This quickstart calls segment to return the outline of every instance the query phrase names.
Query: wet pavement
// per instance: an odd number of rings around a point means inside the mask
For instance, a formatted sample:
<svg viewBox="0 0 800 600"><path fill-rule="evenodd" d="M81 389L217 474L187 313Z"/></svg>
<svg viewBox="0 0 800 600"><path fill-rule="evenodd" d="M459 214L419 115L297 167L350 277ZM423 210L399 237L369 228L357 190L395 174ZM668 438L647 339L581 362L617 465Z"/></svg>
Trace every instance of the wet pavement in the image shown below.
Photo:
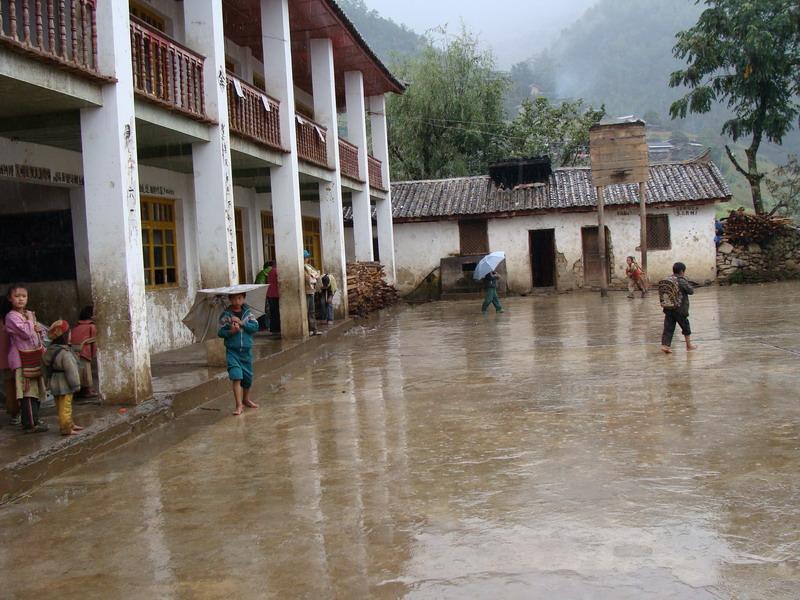
<svg viewBox="0 0 800 600"><path fill-rule="evenodd" d="M44 485L22 501L0 508L0 575L3 598L632 598L798 598L800 587L800 283L702 289L693 297L691 318L699 351L688 355L675 340L673 356L659 353L660 317L656 298L629 301L619 293L604 301L592 294L507 299L507 314L481 316L474 302L447 302L410 308L383 321L379 328L352 328L335 348L288 369L278 381L259 381L256 391L263 407L238 419L229 416L230 400L216 402Z"/></svg>

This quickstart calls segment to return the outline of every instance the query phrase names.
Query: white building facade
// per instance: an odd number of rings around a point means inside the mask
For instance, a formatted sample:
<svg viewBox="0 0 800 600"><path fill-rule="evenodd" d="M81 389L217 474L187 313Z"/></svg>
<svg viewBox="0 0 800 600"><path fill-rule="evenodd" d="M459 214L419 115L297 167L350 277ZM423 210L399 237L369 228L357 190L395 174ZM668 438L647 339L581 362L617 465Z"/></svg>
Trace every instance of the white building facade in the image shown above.
<svg viewBox="0 0 800 600"><path fill-rule="evenodd" d="M505 251L508 292L525 295L539 288L567 291L599 286L599 269L597 200L588 167L555 170L544 182L523 185L513 190L501 190L488 176L432 181L401 182L393 184L394 230L397 289L404 295L412 292L448 258L478 255L499 250ZM730 192L716 165L706 161L652 165L647 191L648 237L648 269L651 282L670 275L673 262L686 262L693 280L704 283L716 280L715 204L729 200ZM626 256L640 257L640 223L637 186L617 185L605 189L605 219L609 276L612 287L625 288Z"/></svg>
<svg viewBox="0 0 800 600"><path fill-rule="evenodd" d="M280 274L281 322L283 337L298 338L307 335L302 252L307 249L316 267L333 275L347 292L343 210L352 207L362 214L377 210L383 246L393 243L384 96L404 89L375 56L335 3L327 0L132 0L68 0L54 3L8 0L0 3L0 241L6 261L0 272L0 286L23 282L31 292L30 304L42 321L64 318L74 321L81 306L94 303L98 333L100 387L109 403L140 402L151 395L150 354L191 344L191 334L181 323L198 289L252 281L264 262L274 261ZM373 240L373 220L359 220L359 238ZM383 252L387 277L394 277L394 253ZM356 260L373 260L372 244L358 249ZM339 137L339 115L345 114L347 136Z"/></svg>

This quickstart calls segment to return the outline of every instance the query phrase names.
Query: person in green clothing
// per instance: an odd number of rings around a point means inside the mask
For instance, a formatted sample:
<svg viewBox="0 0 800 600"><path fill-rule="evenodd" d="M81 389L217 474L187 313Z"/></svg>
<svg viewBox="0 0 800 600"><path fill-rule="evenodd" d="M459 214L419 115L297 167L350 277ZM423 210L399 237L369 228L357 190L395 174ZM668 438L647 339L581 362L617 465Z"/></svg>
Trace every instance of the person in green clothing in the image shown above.
<svg viewBox="0 0 800 600"><path fill-rule="evenodd" d="M254 284L267 285L270 272L274 269L273 261L266 261L263 266L263 269L257 274ZM258 319L259 326L259 330L262 331L266 330L269 326L269 321L271 317L269 309L269 299L265 297L264 315Z"/></svg>
<svg viewBox="0 0 800 600"><path fill-rule="evenodd" d="M500 276L497 272L492 271L483 278L485 293L485 298L481 309L483 314L486 314L490 304L494 305L496 312L500 313L504 312L497 293L497 282Z"/></svg>

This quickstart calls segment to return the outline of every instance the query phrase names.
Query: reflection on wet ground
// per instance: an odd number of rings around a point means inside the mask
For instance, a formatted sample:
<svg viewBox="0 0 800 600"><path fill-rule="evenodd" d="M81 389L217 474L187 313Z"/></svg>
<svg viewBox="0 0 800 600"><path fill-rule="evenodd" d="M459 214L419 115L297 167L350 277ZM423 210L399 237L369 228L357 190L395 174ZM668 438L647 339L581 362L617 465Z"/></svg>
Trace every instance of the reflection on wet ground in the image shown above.
<svg viewBox="0 0 800 600"><path fill-rule="evenodd" d="M800 284L701 289L692 301L692 321L700 351L663 356L657 349L661 323L656 299L629 301L619 294L604 301L593 295L509 299L507 314L482 317L473 302L439 303L406 310L374 329L356 328L343 337L336 352L293 367L281 378L257 389L263 408L237 420L228 416L229 400L198 411L45 485L28 498L0 511L0 568L4 597L123 598L693 598L797 598L800 594L800 392Z"/></svg>

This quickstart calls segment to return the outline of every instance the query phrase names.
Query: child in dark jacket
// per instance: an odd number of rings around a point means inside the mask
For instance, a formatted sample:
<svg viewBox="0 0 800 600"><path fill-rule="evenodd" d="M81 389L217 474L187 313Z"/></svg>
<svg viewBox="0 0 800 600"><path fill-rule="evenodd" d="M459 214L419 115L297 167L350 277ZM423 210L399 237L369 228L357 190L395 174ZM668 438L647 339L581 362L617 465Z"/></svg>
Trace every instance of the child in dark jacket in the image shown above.
<svg viewBox="0 0 800 600"><path fill-rule="evenodd" d="M680 261L673 265L673 274L670 278L677 285L680 296L680 305L676 308L664 308L663 311L665 316L662 336L661 351L667 354L672 353L671 344L676 325L679 325L684 336L687 351L692 351L698 348L691 343L691 327L688 319L689 311L689 300L688 296L694 294L694 289L685 277L686 265Z"/></svg>
<svg viewBox="0 0 800 600"><path fill-rule="evenodd" d="M71 348L70 341L70 326L65 320L58 320L49 327L48 333L51 343L43 357L43 363L50 374L49 381L49 389L54 396L58 412L59 428L62 435L74 435L84 428L75 425L72 416L72 404L73 394L81 388L81 382L78 360Z"/></svg>
<svg viewBox="0 0 800 600"><path fill-rule="evenodd" d="M234 416L242 415L245 406L251 408L258 408L257 404L249 399L253 376L252 356L253 336L258 331L259 327L257 319L245 301L245 293L229 295L230 305L224 310L219 320L220 328L217 335L223 339L226 350L226 359L229 378L232 382L235 405Z"/></svg>

